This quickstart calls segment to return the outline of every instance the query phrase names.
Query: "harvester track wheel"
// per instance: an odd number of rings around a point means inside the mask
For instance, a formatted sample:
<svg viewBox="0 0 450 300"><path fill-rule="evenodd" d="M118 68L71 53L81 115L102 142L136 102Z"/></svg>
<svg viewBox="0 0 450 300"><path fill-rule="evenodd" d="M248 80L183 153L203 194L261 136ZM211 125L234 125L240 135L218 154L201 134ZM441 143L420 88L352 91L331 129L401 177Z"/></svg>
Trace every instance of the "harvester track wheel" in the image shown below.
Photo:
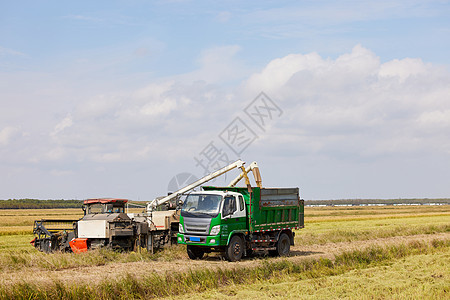
<svg viewBox="0 0 450 300"><path fill-rule="evenodd" d="M204 254L204 250L200 247L191 245L187 245L187 253L190 259L194 260L202 258Z"/></svg>
<svg viewBox="0 0 450 300"><path fill-rule="evenodd" d="M226 249L225 254L226 259L231 262L238 261L242 258L244 250L244 245L242 240L240 236L236 235L231 238L231 239L229 244Z"/></svg>

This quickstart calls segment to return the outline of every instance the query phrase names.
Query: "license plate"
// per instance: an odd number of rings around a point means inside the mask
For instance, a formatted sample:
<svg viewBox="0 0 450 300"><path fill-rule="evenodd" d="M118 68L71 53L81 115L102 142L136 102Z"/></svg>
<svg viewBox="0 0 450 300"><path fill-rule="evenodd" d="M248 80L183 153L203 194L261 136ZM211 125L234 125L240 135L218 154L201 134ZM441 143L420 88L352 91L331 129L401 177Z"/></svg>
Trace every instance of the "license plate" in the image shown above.
<svg viewBox="0 0 450 300"><path fill-rule="evenodd" d="M196 242L200 242L200 237L190 237L190 241Z"/></svg>

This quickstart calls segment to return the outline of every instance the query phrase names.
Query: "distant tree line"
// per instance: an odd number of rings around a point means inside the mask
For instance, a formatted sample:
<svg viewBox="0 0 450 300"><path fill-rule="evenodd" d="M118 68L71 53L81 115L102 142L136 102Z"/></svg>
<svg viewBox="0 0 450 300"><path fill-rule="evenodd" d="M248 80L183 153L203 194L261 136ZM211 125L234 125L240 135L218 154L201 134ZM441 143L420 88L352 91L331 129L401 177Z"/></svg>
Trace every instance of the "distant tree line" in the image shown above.
<svg viewBox="0 0 450 300"><path fill-rule="evenodd" d="M328 200L305 200L305 205L325 205L329 206L344 205L352 205L356 206L365 205L402 205L400 204L410 205L443 204L450 205L450 198L433 199L424 198L420 199L350 199ZM64 208L81 208L84 200L49 200L27 199L10 199L8 200L0 200L0 209L41 209ZM133 206L132 204L137 204L141 206L145 205L145 202L135 201L128 202Z"/></svg>
<svg viewBox="0 0 450 300"><path fill-rule="evenodd" d="M49 200L27 199L10 199L8 200L0 200L0 209L42 209L63 208L82 208L83 200Z"/></svg>
<svg viewBox="0 0 450 300"><path fill-rule="evenodd" d="M357 206L364 205L415 205L438 204L450 204L450 199L448 198L434 199L422 198L420 199L350 199L328 200L305 200L305 205L325 205L329 206L344 205L353 205Z"/></svg>

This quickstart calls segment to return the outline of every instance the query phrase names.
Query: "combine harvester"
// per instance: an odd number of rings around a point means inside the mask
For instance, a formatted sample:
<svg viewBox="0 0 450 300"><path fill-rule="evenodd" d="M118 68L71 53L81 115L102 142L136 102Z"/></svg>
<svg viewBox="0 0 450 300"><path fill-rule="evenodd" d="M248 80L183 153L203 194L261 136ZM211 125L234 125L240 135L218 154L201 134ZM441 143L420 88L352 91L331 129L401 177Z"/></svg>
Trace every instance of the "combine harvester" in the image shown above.
<svg viewBox="0 0 450 300"><path fill-rule="evenodd" d="M42 252L65 251L82 252L100 247L107 247L120 250L137 250L143 247L152 252L164 246L176 243L188 244L187 250L190 258L201 258L205 252L217 251L224 252L226 257L231 261L237 260L255 250L268 250L281 255L287 255L294 236L292 228L303 228L303 201L299 199L298 189L263 189L258 166L255 161L245 169L243 160L237 161L202 178L191 184L167 196L157 198L147 204L144 212L139 214L127 214L126 205L128 200L109 198L85 200L83 205L84 217L78 220L43 220L35 221L34 232L35 238L31 243ZM236 168L241 169L241 174L226 187L203 187L204 192L190 192L183 204L180 198L193 189ZM201 212L201 207L209 196L215 196L213 203L217 209L213 212ZM257 187L252 188L247 174L252 171ZM244 177L247 187L241 188L234 186ZM286 246L286 235L289 242Z"/></svg>
<svg viewBox="0 0 450 300"><path fill-rule="evenodd" d="M78 220L43 220L35 221L34 230L35 238L31 243L42 252L65 251L82 252L104 246L109 246L114 249L134 250L136 242L147 236L148 232L148 224L135 222L126 214L126 207L127 199L100 198L102 199L89 199L84 201L83 206L84 216Z"/></svg>

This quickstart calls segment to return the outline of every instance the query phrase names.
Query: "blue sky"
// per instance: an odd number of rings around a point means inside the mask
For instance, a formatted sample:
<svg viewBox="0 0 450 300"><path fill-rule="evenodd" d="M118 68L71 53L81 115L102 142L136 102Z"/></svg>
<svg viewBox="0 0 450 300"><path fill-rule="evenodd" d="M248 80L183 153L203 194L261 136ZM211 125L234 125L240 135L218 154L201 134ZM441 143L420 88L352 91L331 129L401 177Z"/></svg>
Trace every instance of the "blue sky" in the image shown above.
<svg viewBox="0 0 450 300"><path fill-rule="evenodd" d="M1 2L0 7L0 171L4 178L0 184L0 198L80 198L108 196L147 200L167 192L168 181L176 174L186 172L201 176L203 171L194 160L212 140L232 159L239 157L247 161L257 160L261 164L264 183L268 186L300 186L305 199L346 198L449 197L450 153L449 133L450 103L449 91L450 1L245 1L181 1L121 1L71 2L43 1ZM220 138L220 133L237 117L255 126L243 110L263 91L284 113L270 120L266 128L252 127L258 138L241 153L235 154Z"/></svg>
<svg viewBox="0 0 450 300"><path fill-rule="evenodd" d="M147 68L159 76L182 73L196 67L196 60L204 49L225 45L240 45L239 57L251 66L257 68L273 58L293 53L317 52L326 57L335 57L360 43L375 52L384 61L401 57L419 57L429 62L449 63L445 50L449 45L449 6L447 1L326 1L247 1L225 1L219 4L207 1L105 1L70 3L24 1L3 3L0 11L2 47L25 55L9 63L11 68L38 69L54 65L56 59L69 63L73 58L94 56L108 50L117 55L131 55L134 50L142 49L141 55L146 57L139 63L122 65L120 71L135 73Z"/></svg>

